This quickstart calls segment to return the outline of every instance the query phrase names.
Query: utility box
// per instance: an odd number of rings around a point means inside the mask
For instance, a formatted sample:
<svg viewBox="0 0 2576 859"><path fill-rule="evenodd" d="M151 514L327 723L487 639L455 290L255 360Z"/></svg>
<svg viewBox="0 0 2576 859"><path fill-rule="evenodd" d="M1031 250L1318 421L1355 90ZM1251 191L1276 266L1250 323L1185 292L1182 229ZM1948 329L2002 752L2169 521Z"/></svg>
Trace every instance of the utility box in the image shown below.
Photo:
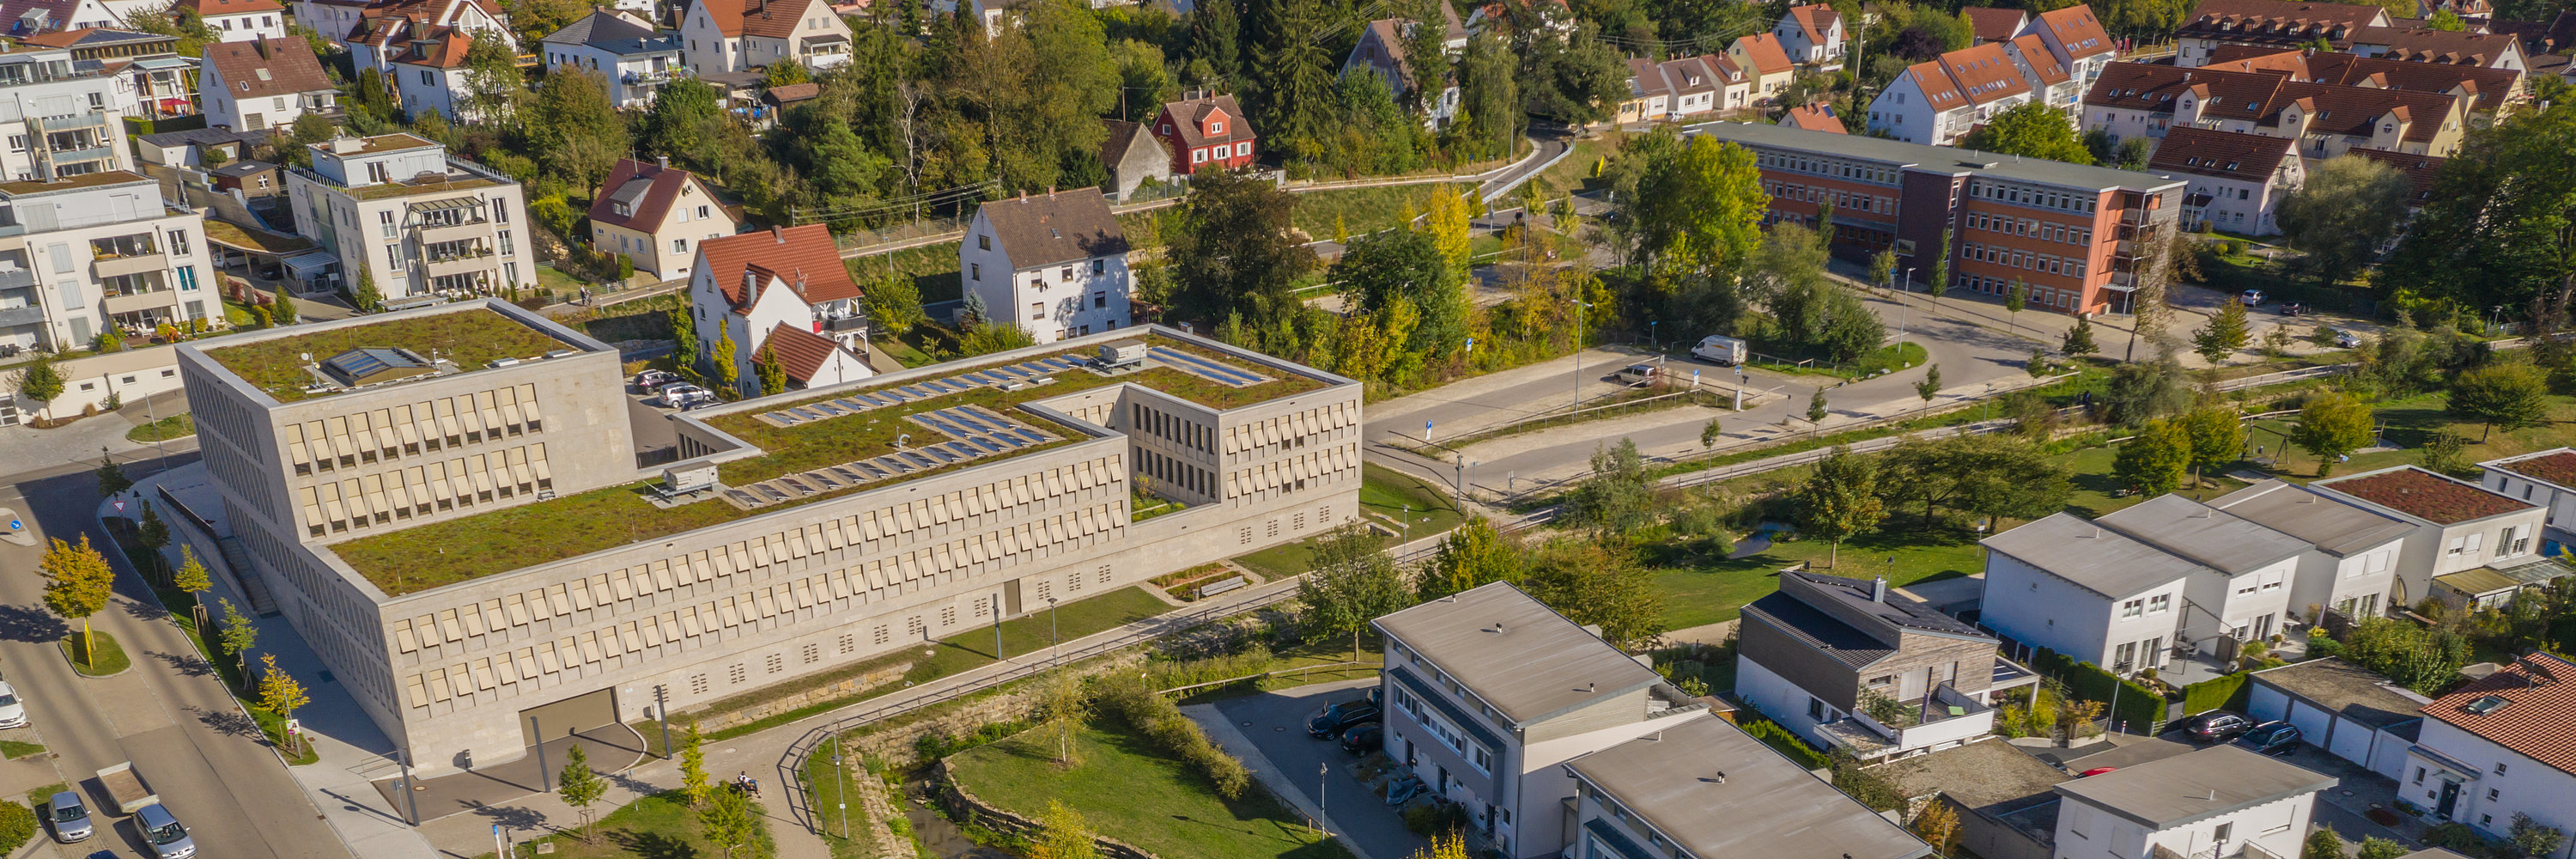
<svg viewBox="0 0 2576 859"><path fill-rule="evenodd" d="M1128 340L1104 344L1099 347L1097 360L1103 367L1114 368L1141 364L1147 358L1147 345L1141 341Z"/></svg>

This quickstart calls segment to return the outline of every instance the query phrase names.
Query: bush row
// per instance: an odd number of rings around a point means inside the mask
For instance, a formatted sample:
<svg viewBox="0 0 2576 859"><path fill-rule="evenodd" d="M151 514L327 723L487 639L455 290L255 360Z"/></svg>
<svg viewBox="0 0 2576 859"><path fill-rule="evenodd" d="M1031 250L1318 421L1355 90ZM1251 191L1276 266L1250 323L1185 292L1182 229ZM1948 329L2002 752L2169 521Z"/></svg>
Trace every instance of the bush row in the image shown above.
<svg viewBox="0 0 2576 859"><path fill-rule="evenodd" d="M1240 799L1250 782L1249 773L1240 760L1216 747L1197 724L1182 714L1174 702L1135 683L1124 683L1123 679L1105 683L1098 699L1100 707L1124 721L1164 751L1190 764L1202 774L1221 797L1228 800Z"/></svg>

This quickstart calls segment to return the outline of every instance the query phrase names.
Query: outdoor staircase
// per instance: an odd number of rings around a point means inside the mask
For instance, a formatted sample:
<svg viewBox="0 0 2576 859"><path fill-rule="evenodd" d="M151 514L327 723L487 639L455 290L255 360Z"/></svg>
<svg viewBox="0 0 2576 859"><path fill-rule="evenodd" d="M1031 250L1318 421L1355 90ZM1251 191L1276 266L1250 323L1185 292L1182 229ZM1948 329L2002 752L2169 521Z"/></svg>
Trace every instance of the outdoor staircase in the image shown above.
<svg viewBox="0 0 2576 859"><path fill-rule="evenodd" d="M217 541L224 566L231 575L232 582L250 604L251 611L258 617L272 617L279 613L263 581L258 575L246 550L237 536L220 536Z"/></svg>

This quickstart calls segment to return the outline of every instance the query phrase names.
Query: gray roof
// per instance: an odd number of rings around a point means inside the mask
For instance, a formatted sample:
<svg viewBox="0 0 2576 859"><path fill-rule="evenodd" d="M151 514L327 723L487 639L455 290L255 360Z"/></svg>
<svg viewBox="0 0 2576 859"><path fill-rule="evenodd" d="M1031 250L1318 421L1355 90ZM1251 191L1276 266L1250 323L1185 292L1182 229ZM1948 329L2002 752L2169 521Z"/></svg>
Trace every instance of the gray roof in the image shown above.
<svg viewBox="0 0 2576 859"><path fill-rule="evenodd" d="M262 161L252 160L244 160L230 163L212 170L213 175L232 177L244 177L258 173L277 170L278 165Z"/></svg>
<svg viewBox="0 0 2576 859"><path fill-rule="evenodd" d="M1735 726L1712 716L1692 716L1656 733L1572 759L1565 765L1680 847L1698 856L1848 856L1854 859L1909 859L1932 853L1931 846L1800 768Z"/></svg>
<svg viewBox="0 0 2576 859"><path fill-rule="evenodd" d="M1374 625L1447 674L1482 701L1500 711L1510 725L1527 725L1657 684L1662 679L1646 667L1509 584L1496 582L1376 618Z"/></svg>
<svg viewBox="0 0 2576 859"><path fill-rule="evenodd" d="M1811 150L1940 173L1980 175L2085 190L2124 189L2142 191L2177 187L2184 182L2165 175L2120 170L1947 147L1938 147L1854 134L1836 134L1765 123L1712 122L1689 127L1688 132L1741 143Z"/></svg>
<svg viewBox="0 0 2576 859"><path fill-rule="evenodd" d="M1089 187L985 202L980 207L1004 253L1015 270L1124 254L1130 247L1100 188Z"/></svg>
<svg viewBox="0 0 2576 859"><path fill-rule="evenodd" d="M2307 542L2246 520L2178 494L2166 494L2098 518L2097 523L2117 529L2127 535L2203 565L2231 575L2240 574L2295 556L2310 547Z"/></svg>
<svg viewBox="0 0 2576 859"><path fill-rule="evenodd" d="M1981 544L2102 595L2112 598L2137 593L2207 569L2203 566L2068 513L2061 512L1984 539Z"/></svg>
<svg viewBox="0 0 2576 859"><path fill-rule="evenodd" d="M1906 796L1918 796L1938 792L1967 808L1995 815L2041 800L2055 798L2049 788L2074 777L1999 738L1993 738L1873 766L1870 771L1894 782Z"/></svg>
<svg viewBox="0 0 2576 859"><path fill-rule="evenodd" d="M1816 605L1802 594L1811 593L1844 609L1883 622L1896 633L1911 633L1991 642L1996 640L1968 625L1900 595L1881 603L1868 597L1872 582L1800 571L1786 571L1780 575L1810 584L1812 588L1776 591L1744 607L1743 611L1765 620L1806 645L1854 669L1869 665L1899 651L1874 630L1863 630Z"/></svg>
<svg viewBox="0 0 2576 859"><path fill-rule="evenodd" d="M2053 789L2063 795L2080 799L2153 830L2162 830L2333 787L2337 779L2275 758L2254 753L2231 744L2213 747L2060 784Z"/></svg>
<svg viewBox="0 0 2576 859"><path fill-rule="evenodd" d="M2432 700L2395 686L2385 677L2336 657L2306 661L2252 673L2252 681L2283 690L2336 713L2341 717L2376 729L2422 718L2419 711Z"/></svg>
<svg viewBox="0 0 2576 859"><path fill-rule="evenodd" d="M594 9L591 13L542 38L542 42L560 44L582 44L614 54L621 55L678 51L681 45L678 36L659 33L650 27L640 26L609 9Z"/></svg>
<svg viewBox="0 0 2576 859"><path fill-rule="evenodd" d="M2338 557L2386 544L2411 532L2415 526L2402 520L2353 505L2293 483L2272 478L2209 502L2213 506L2236 516L2311 543L2319 549Z"/></svg>
<svg viewBox="0 0 2576 859"><path fill-rule="evenodd" d="M163 148L182 145L210 145L246 141L267 141L274 133L268 130L237 131L219 128L199 128L195 129L141 135L136 138L146 145Z"/></svg>

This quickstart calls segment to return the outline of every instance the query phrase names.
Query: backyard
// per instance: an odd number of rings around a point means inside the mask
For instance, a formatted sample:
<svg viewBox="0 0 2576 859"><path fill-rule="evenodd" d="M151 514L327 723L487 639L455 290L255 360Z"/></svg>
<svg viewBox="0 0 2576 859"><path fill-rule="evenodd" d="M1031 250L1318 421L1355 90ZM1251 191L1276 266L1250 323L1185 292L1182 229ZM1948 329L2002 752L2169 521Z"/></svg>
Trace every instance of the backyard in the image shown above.
<svg viewBox="0 0 2576 859"><path fill-rule="evenodd" d="M1075 740L1081 765L1067 770L1054 763L1054 747L1040 731L1032 731L956 755L947 761L958 783L988 803L1033 818L1046 810L1049 799L1064 799L1100 833L1161 856L1200 859L1350 859L1351 854L1337 842L1320 841L1304 820L1255 785L1236 801L1224 801L1190 765L1162 754L1147 737L1101 720L1080 731Z"/></svg>

